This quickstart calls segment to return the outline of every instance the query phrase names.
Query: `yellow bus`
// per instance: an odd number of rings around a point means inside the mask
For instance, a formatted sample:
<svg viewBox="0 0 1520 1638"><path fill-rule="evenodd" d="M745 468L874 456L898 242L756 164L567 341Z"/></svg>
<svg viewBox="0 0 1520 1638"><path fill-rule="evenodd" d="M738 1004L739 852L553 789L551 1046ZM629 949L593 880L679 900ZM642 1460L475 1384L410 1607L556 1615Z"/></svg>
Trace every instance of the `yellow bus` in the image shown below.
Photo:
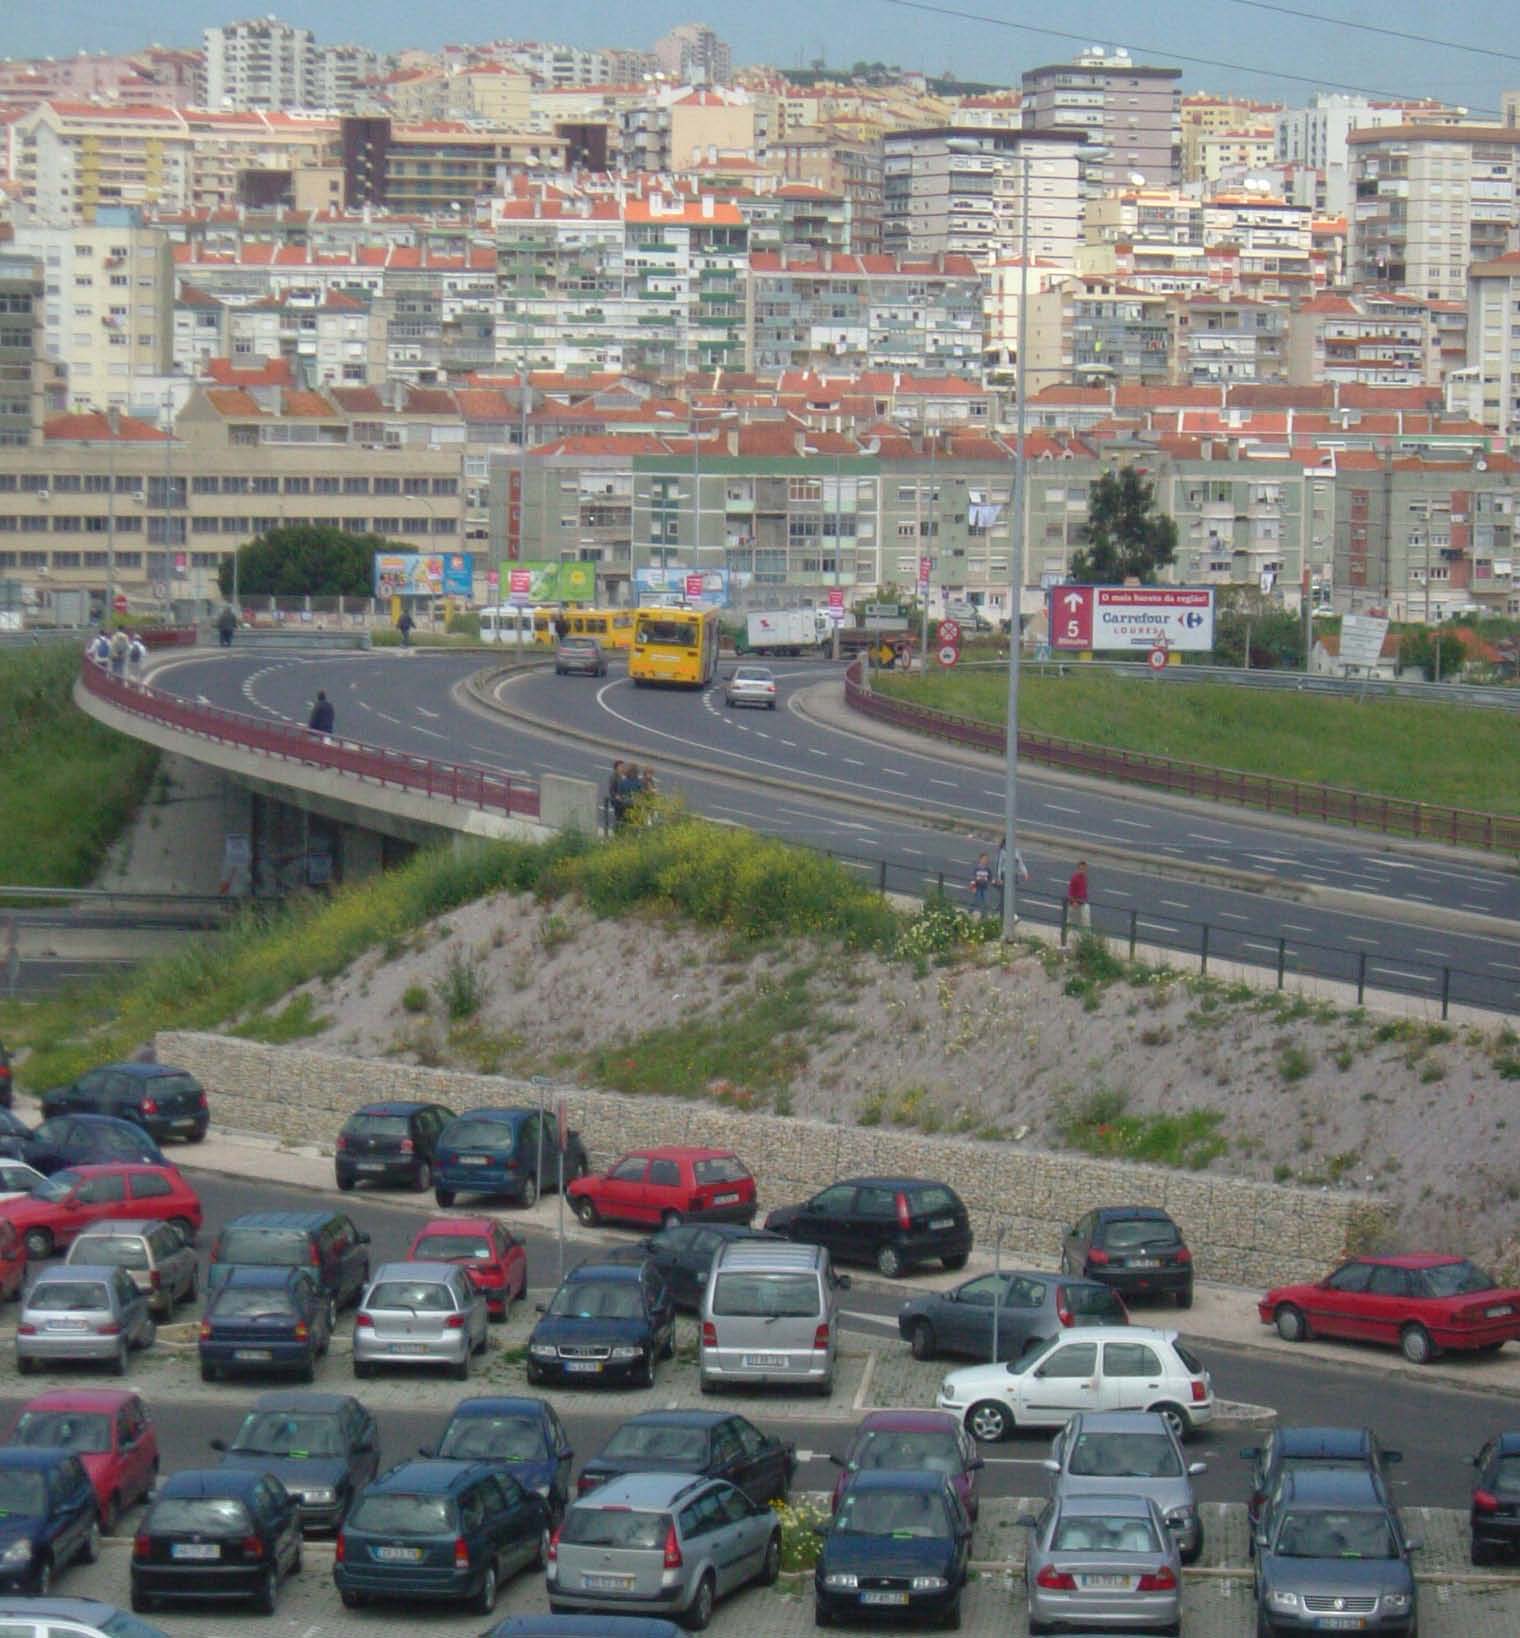
<svg viewBox="0 0 1520 1638"><path fill-rule="evenodd" d="M635 684L664 683L700 688L710 683L716 671L719 643L719 622L716 610L707 609L654 608L638 610L634 616L633 644L629 660L629 675Z"/></svg>
<svg viewBox="0 0 1520 1638"><path fill-rule="evenodd" d="M544 646L551 646L557 641L557 622L563 617L569 635L595 638L604 649L626 651L632 646L634 611L627 609L616 610L569 607L564 609L539 609L534 616L533 640Z"/></svg>

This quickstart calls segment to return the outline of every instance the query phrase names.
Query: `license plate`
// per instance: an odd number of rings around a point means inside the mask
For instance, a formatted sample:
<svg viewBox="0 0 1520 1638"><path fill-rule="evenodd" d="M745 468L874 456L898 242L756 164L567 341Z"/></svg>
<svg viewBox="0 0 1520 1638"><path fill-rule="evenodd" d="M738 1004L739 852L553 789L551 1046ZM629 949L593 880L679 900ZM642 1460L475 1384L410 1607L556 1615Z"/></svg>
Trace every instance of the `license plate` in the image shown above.
<svg viewBox="0 0 1520 1638"><path fill-rule="evenodd" d="M864 1605L887 1606L906 1606L910 1600L906 1591L875 1591L869 1590L861 1593L861 1601Z"/></svg>
<svg viewBox="0 0 1520 1638"><path fill-rule="evenodd" d="M1103 1590L1128 1590L1132 1583L1132 1578L1123 1575L1087 1574L1079 1577L1080 1583L1084 1589Z"/></svg>
<svg viewBox="0 0 1520 1638"><path fill-rule="evenodd" d="M942 1231L954 1228L954 1222L953 1218L943 1218L930 1220L930 1229L936 1231Z"/></svg>
<svg viewBox="0 0 1520 1638"><path fill-rule="evenodd" d="M460 1164L479 1166L484 1166L490 1164L490 1157L474 1155L460 1156Z"/></svg>
<svg viewBox="0 0 1520 1638"><path fill-rule="evenodd" d="M272 1361L272 1350L245 1349L236 1349L233 1356L236 1361L257 1362L265 1362Z"/></svg>
<svg viewBox="0 0 1520 1638"><path fill-rule="evenodd" d="M1336 1616L1321 1617L1316 1620L1316 1627L1322 1630L1362 1630L1366 1624L1364 1619L1360 1617Z"/></svg>
<svg viewBox="0 0 1520 1638"><path fill-rule="evenodd" d="M603 1363L599 1361L566 1361L563 1366L568 1372L592 1374L600 1372Z"/></svg>
<svg viewBox="0 0 1520 1638"><path fill-rule="evenodd" d="M386 1163L382 1161L364 1161L358 1163L358 1170L366 1172L379 1172L386 1169Z"/></svg>
<svg viewBox="0 0 1520 1638"><path fill-rule="evenodd" d="M375 1549L375 1555L378 1560L389 1562L419 1562L423 1556L421 1548L400 1546L380 1546Z"/></svg>
<svg viewBox="0 0 1520 1638"><path fill-rule="evenodd" d="M1131 1258L1127 1266L1139 1269L1151 1269L1159 1267L1159 1260L1151 1258Z"/></svg>
<svg viewBox="0 0 1520 1638"><path fill-rule="evenodd" d="M634 1590L635 1577L631 1575L595 1574L583 1574L582 1580L584 1589L590 1591L614 1591L625 1592Z"/></svg>
<svg viewBox="0 0 1520 1638"><path fill-rule="evenodd" d="M727 1193L716 1196L714 1203L719 1206L738 1203L740 1197L738 1193Z"/></svg>
<svg viewBox="0 0 1520 1638"><path fill-rule="evenodd" d="M173 1123L176 1129L188 1129L193 1128L196 1123L195 1116L178 1118Z"/></svg>
<svg viewBox="0 0 1520 1638"><path fill-rule="evenodd" d="M192 1543L172 1543L171 1548L171 1557L175 1559L190 1560L215 1560L220 1558L221 1554L220 1546L216 1544Z"/></svg>
<svg viewBox="0 0 1520 1638"><path fill-rule="evenodd" d="M47 1328L52 1331L79 1332L86 1330L86 1322L79 1320L58 1319L47 1322Z"/></svg>
<svg viewBox="0 0 1520 1638"><path fill-rule="evenodd" d="M1505 1304L1491 1307L1485 1310L1485 1317L1494 1318L1509 1316L1514 1312L1513 1305Z"/></svg>
<svg viewBox="0 0 1520 1638"><path fill-rule="evenodd" d="M788 1361L786 1355L772 1354L741 1355L741 1367L746 1368L786 1368Z"/></svg>

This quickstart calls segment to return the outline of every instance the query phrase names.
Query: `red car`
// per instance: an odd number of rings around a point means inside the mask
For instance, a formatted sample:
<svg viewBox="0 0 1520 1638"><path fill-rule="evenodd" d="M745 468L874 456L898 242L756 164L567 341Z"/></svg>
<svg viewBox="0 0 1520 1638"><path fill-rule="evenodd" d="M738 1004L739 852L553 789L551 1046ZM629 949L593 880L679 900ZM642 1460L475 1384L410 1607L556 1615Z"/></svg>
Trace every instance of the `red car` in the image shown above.
<svg viewBox="0 0 1520 1638"><path fill-rule="evenodd" d="M605 1173L575 1179L566 1191L582 1223L593 1225L604 1219L642 1225L674 1226L688 1219L750 1224L757 1208L754 1178L733 1151L700 1147L664 1146L628 1152Z"/></svg>
<svg viewBox="0 0 1520 1638"><path fill-rule="evenodd" d="M985 1466L961 1420L949 1412L934 1410L883 1410L869 1413L859 1425L844 1458L829 1456L841 1469L833 1490L830 1505L835 1512L853 1476L858 1472L879 1470L938 1471L949 1478L973 1522L979 1516L975 1474Z"/></svg>
<svg viewBox="0 0 1520 1638"><path fill-rule="evenodd" d="M1520 1289L1498 1287L1490 1275L1464 1258L1435 1254L1351 1258L1318 1283L1270 1289L1257 1305L1262 1324L1274 1325L1284 1340L1301 1341L1313 1335L1396 1345L1411 1362L1425 1364L1444 1350L1491 1351L1520 1336Z"/></svg>
<svg viewBox="0 0 1520 1638"><path fill-rule="evenodd" d="M8 1221L21 1237L28 1257L41 1260L64 1248L87 1226L105 1219L151 1219L173 1221L191 1241L203 1222L201 1202L176 1168L134 1163L109 1163L74 1167L57 1172L31 1194L0 1201L0 1221Z"/></svg>
<svg viewBox="0 0 1520 1638"><path fill-rule="evenodd" d="M150 1493L160 1468L156 1432L140 1395L129 1390L59 1390L40 1395L24 1405L9 1436L9 1445L32 1448L60 1448L78 1455L89 1476L96 1495L102 1534L112 1534L122 1512Z"/></svg>
<svg viewBox="0 0 1520 1638"><path fill-rule="evenodd" d="M473 1284L485 1295L488 1315L493 1320L506 1320L512 1303L526 1295L527 1261L524 1244L497 1221L485 1215L431 1218L414 1236L407 1255L412 1260L463 1264Z"/></svg>
<svg viewBox="0 0 1520 1638"><path fill-rule="evenodd" d="M25 1280L27 1264L27 1253L20 1234L9 1221L0 1217L0 1301L8 1300L19 1292Z"/></svg>

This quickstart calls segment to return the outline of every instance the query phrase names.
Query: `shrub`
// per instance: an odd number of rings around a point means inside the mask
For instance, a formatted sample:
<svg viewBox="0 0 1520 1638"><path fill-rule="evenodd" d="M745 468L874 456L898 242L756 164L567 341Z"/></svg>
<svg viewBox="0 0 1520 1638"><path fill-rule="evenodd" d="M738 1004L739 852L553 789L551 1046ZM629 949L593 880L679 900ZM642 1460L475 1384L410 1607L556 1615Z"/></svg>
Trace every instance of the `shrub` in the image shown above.
<svg viewBox="0 0 1520 1638"><path fill-rule="evenodd" d="M450 952L443 973L435 983L435 992L448 1017L455 1021L471 1018L478 1013L485 1000L488 987L482 967L477 959L456 948Z"/></svg>
<svg viewBox="0 0 1520 1638"><path fill-rule="evenodd" d="M420 1014L426 1012L428 1005L428 995L426 990L421 984L412 984L405 989L401 997L401 1004L404 1010L411 1014Z"/></svg>
<svg viewBox="0 0 1520 1638"><path fill-rule="evenodd" d="M1283 1049L1278 1060L1278 1069L1280 1077L1285 1083L1294 1083L1303 1079L1311 1072L1313 1065L1313 1058L1307 1050L1297 1043L1292 1043Z"/></svg>
<svg viewBox="0 0 1520 1638"><path fill-rule="evenodd" d="M1181 1114L1134 1115L1127 1113L1128 1094L1101 1086L1089 1093L1080 1103L1058 1115L1060 1133L1066 1144L1092 1154L1201 1170L1225 1152L1229 1145L1218 1129L1224 1121L1221 1111L1199 1108Z"/></svg>

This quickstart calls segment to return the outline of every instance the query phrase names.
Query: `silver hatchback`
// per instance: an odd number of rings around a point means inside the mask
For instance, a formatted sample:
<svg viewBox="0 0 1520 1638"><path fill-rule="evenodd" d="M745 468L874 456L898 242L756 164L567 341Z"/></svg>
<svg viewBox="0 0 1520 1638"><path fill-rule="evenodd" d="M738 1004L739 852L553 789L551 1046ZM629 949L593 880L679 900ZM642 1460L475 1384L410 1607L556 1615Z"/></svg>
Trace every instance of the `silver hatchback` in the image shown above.
<svg viewBox="0 0 1520 1638"><path fill-rule="evenodd" d="M355 1376L370 1377L379 1364L447 1365L460 1380L468 1380L474 1356L486 1349L488 1317L485 1297L460 1265L428 1262L399 1262L383 1265L367 1287L356 1311L353 1350Z"/></svg>
<svg viewBox="0 0 1520 1638"><path fill-rule="evenodd" d="M1023 1517L1018 1521L1031 1527L1025 1572L1031 1633L1070 1628L1104 1631L1138 1629L1178 1634L1181 1620L1181 1566L1177 1546L1154 1501L1145 1496L1110 1493L1053 1498L1037 1518Z"/></svg>
<svg viewBox="0 0 1520 1638"><path fill-rule="evenodd" d="M616 1614L665 1616L697 1631L708 1626L715 1602L749 1583L775 1584L781 1568L781 1526L775 1512L724 1480L671 1473L639 1473L615 1479L569 1506L549 1552L547 1583L551 1612L597 1611Z"/></svg>
<svg viewBox="0 0 1520 1638"><path fill-rule="evenodd" d="M725 702L730 708L742 705L750 705L775 710L777 701L777 687L774 673L767 667L756 665L739 665L727 681L725 687Z"/></svg>
<svg viewBox="0 0 1520 1638"><path fill-rule="evenodd" d="M16 1339L18 1372L26 1375L43 1362L92 1361L111 1363L117 1375L126 1375L131 1349L151 1346L157 1331L146 1299L123 1268L101 1265L79 1264L44 1269L23 1297Z"/></svg>
<svg viewBox="0 0 1520 1638"><path fill-rule="evenodd" d="M1191 1478L1206 1472L1207 1463L1186 1461L1173 1429L1158 1412L1078 1413L1052 1441L1051 1456L1042 1464L1053 1476L1052 1493L1056 1498L1119 1491L1154 1499L1178 1545L1183 1564L1196 1562L1203 1550L1203 1529Z"/></svg>
<svg viewBox="0 0 1520 1638"><path fill-rule="evenodd" d="M198 1260L178 1228L167 1222L131 1219L102 1222L85 1229L70 1245L65 1266L88 1264L125 1268L157 1316L169 1317L179 1302L196 1300L199 1288Z"/></svg>

